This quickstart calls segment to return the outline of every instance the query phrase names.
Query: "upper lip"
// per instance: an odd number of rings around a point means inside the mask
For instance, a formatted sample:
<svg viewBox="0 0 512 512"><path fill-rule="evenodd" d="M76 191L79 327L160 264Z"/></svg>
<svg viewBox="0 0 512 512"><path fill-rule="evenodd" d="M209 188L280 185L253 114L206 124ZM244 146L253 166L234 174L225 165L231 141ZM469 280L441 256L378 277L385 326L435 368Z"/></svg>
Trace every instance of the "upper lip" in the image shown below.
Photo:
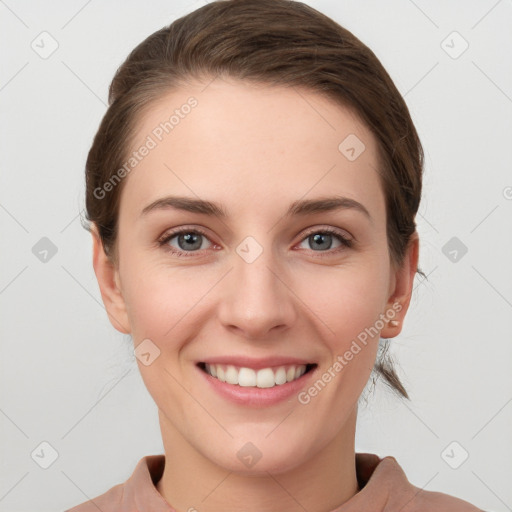
<svg viewBox="0 0 512 512"><path fill-rule="evenodd" d="M280 356L261 358L253 358L245 356L235 356L219 356L208 358L198 362L198 364L202 363L211 364L219 364L230 365L238 367L244 367L254 369L295 365L302 365L315 364L313 361L300 358L292 357Z"/></svg>

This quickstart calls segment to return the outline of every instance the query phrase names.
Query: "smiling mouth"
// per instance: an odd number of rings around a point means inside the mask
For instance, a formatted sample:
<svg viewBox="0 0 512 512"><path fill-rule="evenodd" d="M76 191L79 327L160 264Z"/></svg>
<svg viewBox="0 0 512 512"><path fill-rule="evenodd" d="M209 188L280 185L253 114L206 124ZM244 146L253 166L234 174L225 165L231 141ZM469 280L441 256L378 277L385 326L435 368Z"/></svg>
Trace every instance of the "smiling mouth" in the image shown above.
<svg viewBox="0 0 512 512"><path fill-rule="evenodd" d="M316 368L317 364L287 365L283 365L275 367L262 368L256 370L251 368L222 364L210 364L202 362L198 364L199 368L212 377L222 382L233 385L244 387L271 388L275 386L280 386L296 380L300 378L305 374Z"/></svg>

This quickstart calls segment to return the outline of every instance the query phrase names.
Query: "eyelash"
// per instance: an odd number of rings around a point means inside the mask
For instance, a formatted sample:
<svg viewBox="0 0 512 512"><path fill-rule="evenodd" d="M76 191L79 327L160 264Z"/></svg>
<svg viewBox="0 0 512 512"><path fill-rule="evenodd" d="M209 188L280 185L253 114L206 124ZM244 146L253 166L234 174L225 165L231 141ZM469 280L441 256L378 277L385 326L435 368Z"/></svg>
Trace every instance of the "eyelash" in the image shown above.
<svg viewBox="0 0 512 512"><path fill-rule="evenodd" d="M199 251L179 251L169 245L168 242L175 237L181 234L200 234L210 241L207 234L199 228L187 229L186 227L175 231L168 232L158 239L158 246L178 257L194 257ZM344 236L338 231L332 228L324 228L320 229L313 229L306 233L300 241L301 243L313 234L325 234L334 235L341 242L342 246L334 249L330 249L326 251L311 251L319 254L315 255L318 257L330 256L343 250L353 247L353 240Z"/></svg>

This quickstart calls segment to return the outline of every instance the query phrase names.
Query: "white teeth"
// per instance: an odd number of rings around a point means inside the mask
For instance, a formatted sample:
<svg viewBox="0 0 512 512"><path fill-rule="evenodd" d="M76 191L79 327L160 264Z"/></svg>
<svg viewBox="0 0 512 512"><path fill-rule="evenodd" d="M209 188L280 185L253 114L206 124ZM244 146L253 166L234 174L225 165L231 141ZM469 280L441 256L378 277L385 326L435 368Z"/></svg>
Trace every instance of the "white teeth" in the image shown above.
<svg viewBox="0 0 512 512"><path fill-rule="evenodd" d="M284 367L279 367L275 374L275 382L277 385L281 385L287 382L286 375L286 371Z"/></svg>
<svg viewBox="0 0 512 512"><path fill-rule="evenodd" d="M298 366L295 371L295 379L299 378L305 371L305 367L301 366Z"/></svg>
<svg viewBox="0 0 512 512"><path fill-rule="evenodd" d="M256 370L244 367L238 368L233 365L205 364L205 369L207 373L223 382L244 387L270 388L278 385L282 385L297 379L303 375L306 371L306 365L292 365L287 367L283 366L276 368L278 369L266 368Z"/></svg>
<svg viewBox="0 0 512 512"><path fill-rule="evenodd" d="M240 386L247 387L252 387L256 386L257 382L256 372L252 369L246 368L241 368L239 372L239 376L238 378Z"/></svg>
<svg viewBox="0 0 512 512"><path fill-rule="evenodd" d="M238 372L235 368L235 367L231 365L227 367L225 374L225 380L227 383L235 385L239 383L239 376Z"/></svg>
<svg viewBox="0 0 512 512"><path fill-rule="evenodd" d="M267 388L275 386L275 379L274 372L269 368L265 368L267 369L262 369L257 372L256 379L256 386L260 388Z"/></svg>
<svg viewBox="0 0 512 512"><path fill-rule="evenodd" d="M217 378L223 382L227 381L226 380L225 377L225 373L223 367L219 365L217 368Z"/></svg>

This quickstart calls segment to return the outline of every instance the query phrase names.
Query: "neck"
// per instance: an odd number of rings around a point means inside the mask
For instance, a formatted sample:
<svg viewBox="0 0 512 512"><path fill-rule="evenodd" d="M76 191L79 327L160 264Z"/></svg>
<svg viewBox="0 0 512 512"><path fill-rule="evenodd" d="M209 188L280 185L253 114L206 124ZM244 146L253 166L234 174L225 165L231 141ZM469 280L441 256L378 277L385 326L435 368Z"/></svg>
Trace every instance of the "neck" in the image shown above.
<svg viewBox="0 0 512 512"><path fill-rule="evenodd" d="M162 477L156 485L157 489L167 502L178 511L215 512L226 512L238 510L249 512L265 510L269 512L281 512L285 510L292 512L331 512L351 498L359 491L355 466L355 429L357 413L355 406L343 428L333 440L324 447L312 458L288 471L275 474L268 472L262 475L250 476L230 471L217 465L197 452L179 433L160 411L160 418L166 461Z"/></svg>

